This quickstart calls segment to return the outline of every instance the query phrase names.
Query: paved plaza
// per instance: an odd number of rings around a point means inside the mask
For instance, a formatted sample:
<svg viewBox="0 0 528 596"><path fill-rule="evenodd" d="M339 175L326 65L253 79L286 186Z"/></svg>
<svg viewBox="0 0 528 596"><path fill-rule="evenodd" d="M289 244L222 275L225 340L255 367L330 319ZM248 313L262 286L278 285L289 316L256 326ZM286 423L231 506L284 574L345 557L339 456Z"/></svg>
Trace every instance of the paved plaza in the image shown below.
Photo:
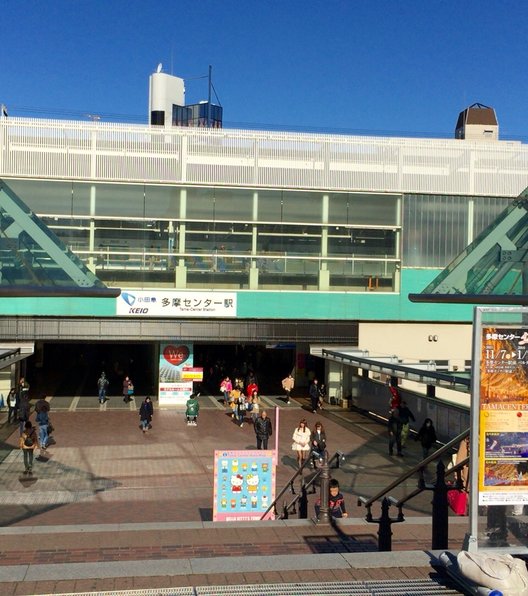
<svg viewBox="0 0 528 596"><path fill-rule="evenodd" d="M48 594L187 586L367 580L424 579L434 572L430 564L431 530L431 493L422 493L405 511L407 522L393 524L393 553L377 553L377 525L365 522L365 510L356 503L358 495L371 496L419 461L420 447L411 440L402 459L388 456L385 425L359 414L332 407L316 415L306 409L305 399L297 399L287 406L280 397L263 397L264 406L274 419L276 406L280 408L277 493L296 471L296 458L291 449L291 436L300 419L305 417L310 427L320 419L326 428L330 454L340 450L346 457L339 469L332 470L332 476L339 479L350 516L335 526L314 525L313 521L292 518L283 521L212 523L213 483L213 453L215 449L255 449L255 435L250 422L239 429L217 398L203 396L198 427L187 427L182 410L156 408L152 430L145 435L138 429L139 398L127 405L116 396L100 407L96 397L55 398L50 401L55 443L36 458L33 477L23 475L22 453L17 448L18 428L2 419L0 485L0 594ZM450 522L450 548L459 549L467 527L467 518L452 518ZM416 479L410 479L392 495L399 498L416 487ZM308 513L311 518L316 495L309 495Z"/></svg>

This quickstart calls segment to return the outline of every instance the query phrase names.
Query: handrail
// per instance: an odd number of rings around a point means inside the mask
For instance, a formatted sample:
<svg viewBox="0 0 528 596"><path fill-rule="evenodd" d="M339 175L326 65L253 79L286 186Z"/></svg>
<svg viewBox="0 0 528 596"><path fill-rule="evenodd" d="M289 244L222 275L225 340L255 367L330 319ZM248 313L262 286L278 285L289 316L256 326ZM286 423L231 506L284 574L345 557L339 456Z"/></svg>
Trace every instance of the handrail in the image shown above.
<svg viewBox="0 0 528 596"><path fill-rule="evenodd" d="M375 502L379 500L399 485L428 464L434 461L457 445L469 435L470 430L467 429L418 464L413 467L372 497L368 498L364 497L358 497L358 505L363 505L368 508Z"/></svg>
<svg viewBox="0 0 528 596"><path fill-rule="evenodd" d="M302 474L302 472L312 459L307 458L302 465L287 482L284 487L269 506L260 519L263 521L272 509L276 517L278 513L276 506L279 500L287 491L290 487L292 494L297 495L290 503L286 505L286 509L288 509L297 503L301 495L295 493L293 486L295 479ZM321 473L321 469L319 468L311 479L305 485L304 481L301 488L305 490L313 485ZM336 460L339 465L339 462L344 456L342 452L336 451L332 457L328 461L328 467Z"/></svg>
<svg viewBox="0 0 528 596"><path fill-rule="evenodd" d="M420 485L413 491L400 500L392 499L392 504L398 507L402 506L408 501L422 492L426 489L425 483L420 482ZM466 457L454 466L445 471L445 476L447 476L460 471L467 465L469 464L469 457ZM452 488L459 488L456 485Z"/></svg>

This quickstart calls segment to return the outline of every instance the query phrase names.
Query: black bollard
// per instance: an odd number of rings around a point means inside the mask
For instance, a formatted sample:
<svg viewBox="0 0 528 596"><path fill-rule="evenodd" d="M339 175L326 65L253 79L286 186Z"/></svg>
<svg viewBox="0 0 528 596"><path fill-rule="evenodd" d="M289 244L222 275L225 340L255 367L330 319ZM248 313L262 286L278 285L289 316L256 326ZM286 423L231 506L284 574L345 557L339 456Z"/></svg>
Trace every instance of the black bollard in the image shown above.
<svg viewBox="0 0 528 596"><path fill-rule="evenodd" d="M448 487L445 481L445 464L440 460L437 465L436 472L436 482L433 489L432 510L432 548L436 550L441 550L448 549L448 525L449 521L447 495Z"/></svg>
<svg viewBox="0 0 528 596"><path fill-rule="evenodd" d="M308 500L306 488L303 482L301 489L301 495L299 499L299 519L307 519L308 515Z"/></svg>
<svg viewBox="0 0 528 596"><path fill-rule="evenodd" d="M384 498L381 507L381 517L377 520L379 524L378 537L378 548L380 552L387 552L392 550L392 533L391 526L393 522L389 515L390 502L388 498Z"/></svg>

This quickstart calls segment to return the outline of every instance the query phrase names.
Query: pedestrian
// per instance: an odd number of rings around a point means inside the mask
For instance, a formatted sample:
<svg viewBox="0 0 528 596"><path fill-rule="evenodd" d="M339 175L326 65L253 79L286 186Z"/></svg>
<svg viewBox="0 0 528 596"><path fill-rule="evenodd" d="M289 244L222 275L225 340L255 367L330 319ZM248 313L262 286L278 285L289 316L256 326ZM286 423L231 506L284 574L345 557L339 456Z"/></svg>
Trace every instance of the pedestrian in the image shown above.
<svg viewBox="0 0 528 596"><path fill-rule="evenodd" d="M254 390L258 392L258 386L257 381L255 376L251 371L247 378L246 389L246 396L249 397L253 394Z"/></svg>
<svg viewBox="0 0 528 596"><path fill-rule="evenodd" d="M16 390L13 386L9 392L6 399L8 408L8 423L17 423L17 410L18 412Z"/></svg>
<svg viewBox="0 0 528 596"><path fill-rule="evenodd" d="M299 468L303 465L311 450L310 440L311 436L311 432L308 428L306 419L301 419L298 426L294 431L292 438L293 442L292 446L292 450L296 451L297 455L297 461Z"/></svg>
<svg viewBox="0 0 528 596"><path fill-rule="evenodd" d="M248 407L250 406L251 417L254 425L259 417L260 407L260 399L256 390L255 390L252 395L250 399L250 404L249 402Z"/></svg>
<svg viewBox="0 0 528 596"><path fill-rule="evenodd" d="M394 445L396 445L397 451L397 456L403 456L401 444L401 440L402 424L399 414L398 408L395 408L390 411L390 416L387 424L388 428L389 440L389 455L394 455Z"/></svg>
<svg viewBox="0 0 528 596"><path fill-rule="evenodd" d="M19 431L20 435L22 435L24 431L25 425L29 420L30 414L30 408L29 397L27 393L24 393L20 399L18 409Z"/></svg>
<svg viewBox="0 0 528 596"><path fill-rule="evenodd" d="M49 416L48 414L49 410L48 403L43 397L39 400L35 406L35 410L37 413L36 417L36 421L39 426L39 445L41 451L45 451L47 447L48 443L48 434ZM37 409L37 404L41 403L38 410ZM45 406L40 402L45 402L46 406Z"/></svg>
<svg viewBox="0 0 528 596"><path fill-rule="evenodd" d="M437 440L436 432L434 427L433 422L430 418L426 418L423 424L415 437L415 440L420 442L422 446L422 451L423 459L426 459L432 446Z"/></svg>
<svg viewBox="0 0 528 596"><path fill-rule="evenodd" d="M324 408L324 404L327 395L326 386L323 382L319 385L318 392L318 405L319 409L323 410Z"/></svg>
<svg viewBox="0 0 528 596"><path fill-rule="evenodd" d="M32 425L31 421L27 420L24 424L24 428L19 441L19 446L23 451L23 457L25 470L23 474L32 474L33 461L34 451L37 446L37 439L36 430Z"/></svg>
<svg viewBox="0 0 528 596"><path fill-rule="evenodd" d="M415 422L415 418L412 412L407 405L406 401L402 401L402 405L398 408L399 414L402 424L401 442L402 448L405 446L409 434L410 426L410 421Z"/></svg>
<svg viewBox="0 0 528 596"><path fill-rule="evenodd" d="M246 400L244 394L240 392L235 402L235 408L234 412L235 414L235 418L242 429L245 417L246 409Z"/></svg>
<svg viewBox="0 0 528 596"><path fill-rule="evenodd" d="M146 396L140 407L139 413L140 419L140 424L142 428L143 433L146 433L152 425L151 426L153 415L153 405L150 396Z"/></svg>
<svg viewBox="0 0 528 596"><path fill-rule="evenodd" d="M254 421L254 428L256 436L257 448L258 450L263 449L268 449L268 440L272 435L272 424L270 419L268 418L266 410L263 410L258 418Z"/></svg>
<svg viewBox="0 0 528 596"><path fill-rule="evenodd" d="M312 460L311 467L317 467L317 461L321 462L324 456L326 449L326 434L322 423L318 421L315 425L312 431L310 440L311 442L311 452Z"/></svg>
<svg viewBox="0 0 528 596"><path fill-rule="evenodd" d="M223 394L224 398L224 403L225 407L228 407L230 403L230 396L232 389L233 391L233 386L229 376L226 376L222 381L220 385L220 390Z"/></svg>
<svg viewBox="0 0 528 596"><path fill-rule="evenodd" d="M282 387L285 392L286 396L286 403L290 405L290 401L291 393L294 387L295 383L294 379L291 373L289 375L282 380Z"/></svg>
<svg viewBox="0 0 528 596"><path fill-rule="evenodd" d="M236 384L231 391L228 398L229 402L229 406L231 410L231 416L233 419L236 418L236 411L237 403L239 398L242 394L242 389Z"/></svg>
<svg viewBox="0 0 528 596"><path fill-rule="evenodd" d="M319 403L319 392L318 381L315 377L309 389L309 394L311 402L311 408L313 413L316 413Z"/></svg>
<svg viewBox="0 0 528 596"><path fill-rule="evenodd" d="M187 425L197 426L197 419L199 412L200 407L198 402L197 395L192 393L186 403L186 415Z"/></svg>
<svg viewBox="0 0 528 596"><path fill-rule="evenodd" d="M329 484L329 510L331 518L347 518L348 516L345 505L344 498L340 490L338 479L330 479ZM316 517L319 519L320 515L321 502L319 497L315 504Z"/></svg>
<svg viewBox="0 0 528 596"><path fill-rule="evenodd" d="M132 401L132 397L134 394L134 386L132 380L128 377L130 376L126 376L123 382L123 388L122 392L123 396L123 401L126 403Z"/></svg>
<svg viewBox="0 0 528 596"><path fill-rule="evenodd" d="M29 398L29 388L30 388L29 384L25 379L25 377L20 377L19 382L17 389L17 390L18 399L19 403L24 396L28 396Z"/></svg>
<svg viewBox="0 0 528 596"><path fill-rule="evenodd" d="M42 411L45 411L49 413L50 409L50 404L47 400L45 395L42 395L39 399L35 404L35 411L37 414Z"/></svg>
<svg viewBox="0 0 528 596"><path fill-rule="evenodd" d="M392 409L400 407L401 403L401 397L397 387L391 383L390 385L389 383L389 390L391 395L390 402L390 408Z"/></svg>
<svg viewBox="0 0 528 596"><path fill-rule="evenodd" d="M97 382L98 393L99 403L102 404L106 401L106 393L109 383L109 382L104 371L103 371L100 376Z"/></svg>

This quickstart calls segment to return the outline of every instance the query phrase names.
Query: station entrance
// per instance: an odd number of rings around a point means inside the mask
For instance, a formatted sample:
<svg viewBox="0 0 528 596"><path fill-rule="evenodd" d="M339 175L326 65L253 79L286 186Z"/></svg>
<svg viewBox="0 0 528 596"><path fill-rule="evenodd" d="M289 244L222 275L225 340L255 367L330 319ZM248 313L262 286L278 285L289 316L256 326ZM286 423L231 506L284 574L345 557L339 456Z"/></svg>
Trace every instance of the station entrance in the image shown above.
<svg viewBox="0 0 528 596"><path fill-rule="evenodd" d="M34 354L25 362L25 375L31 385L33 398L42 393L55 396L85 396L97 394L97 380L103 370L110 382L108 394L114 396L121 395L123 378L128 375L133 381L137 395L157 395L158 379L159 343L149 342L141 343L77 342L73 343L53 342L36 343ZM194 366L204 368L204 379L199 388L202 393L213 395L219 394L219 385L224 376L245 378L251 371L256 375L261 393L273 395L282 394L281 380L296 367L296 344L282 346L258 344L222 343L194 343ZM306 355L304 364L306 372L321 378L324 373L324 360Z"/></svg>

